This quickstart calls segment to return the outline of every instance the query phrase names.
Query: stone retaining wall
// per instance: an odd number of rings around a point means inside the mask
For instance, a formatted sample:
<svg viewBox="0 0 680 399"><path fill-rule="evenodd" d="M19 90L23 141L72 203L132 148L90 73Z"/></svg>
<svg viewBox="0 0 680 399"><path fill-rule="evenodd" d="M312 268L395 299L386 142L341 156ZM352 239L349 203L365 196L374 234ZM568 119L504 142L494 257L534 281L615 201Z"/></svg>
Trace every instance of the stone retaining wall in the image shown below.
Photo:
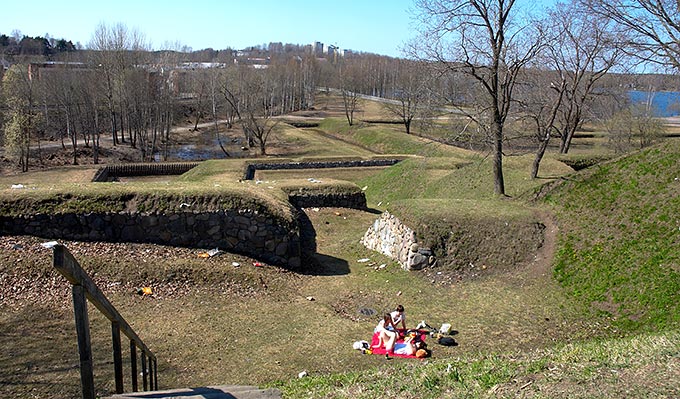
<svg viewBox="0 0 680 399"><path fill-rule="evenodd" d="M131 164L109 165L99 168L91 182L105 182L114 180L119 177L142 176L180 175L190 170L199 164L195 162L183 162L179 163L141 163Z"/></svg>
<svg viewBox="0 0 680 399"><path fill-rule="evenodd" d="M356 209L366 209L367 207L366 198L364 192L352 193L317 193L293 192L288 194L288 199L291 204L297 208L324 207L336 207Z"/></svg>
<svg viewBox="0 0 680 399"><path fill-rule="evenodd" d="M404 269L409 270L417 270L435 262L430 249L419 248L415 231L402 223L398 218L386 211L385 211L366 232L361 241L363 245L370 249L381 253L395 260L401 264Z"/></svg>
<svg viewBox="0 0 680 399"><path fill-rule="evenodd" d="M9 235L30 235L39 237L81 241L131 242L139 242L208 249L214 248L250 256L268 263L293 268L300 268L300 238L298 225L286 226L279 221L255 211L245 210L226 210L211 212L182 212L166 214L120 213L58 214L50 215L46 214L26 215L15 217L0 217L1 233Z"/></svg>
<svg viewBox="0 0 680 399"><path fill-rule="evenodd" d="M312 169L335 168L365 167L382 166L391 166L401 161L398 159L376 159L372 160L360 160L338 161L301 162L275 163L276 162L254 163L246 165L243 180L254 180L255 170L277 170L300 169Z"/></svg>

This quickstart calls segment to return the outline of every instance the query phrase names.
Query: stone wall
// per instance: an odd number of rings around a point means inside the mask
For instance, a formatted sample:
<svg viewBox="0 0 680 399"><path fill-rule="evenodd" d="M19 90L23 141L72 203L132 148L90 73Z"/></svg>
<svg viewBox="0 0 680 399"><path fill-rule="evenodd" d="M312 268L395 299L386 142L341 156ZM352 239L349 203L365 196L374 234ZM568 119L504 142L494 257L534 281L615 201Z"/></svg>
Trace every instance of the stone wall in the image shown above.
<svg viewBox="0 0 680 399"><path fill-rule="evenodd" d="M321 193L317 192L313 193L305 192L293 192L288 194L288 199L291 204L297 208L322 207L336 207L356 209L366 209L367 207L366 198L364 192L350 193Z"/></svg>
<svg viewBox="0 0 680 399"><path fill-rule="evenodd" d="M30 235L39 237L81 241L139 242L208 249L217 248L230 252L243 254L273 264L295 269L300 267L300 239L298 224L283 223L270 217L251 210L225 210L210 212L183 212L164 214L129 213L47 214L24 215L16 217L0 217L1 233L9 235Z"/></svg>
<svg viewBox="0 0 680 399"><path fill-rule="evenodd" d="M346 168L357 167L391 166L396 164L401 161L398 159L375 159L371 160L357 160L335 161L325 161L289 162L285 163L279 162L268 162L247 164L244 173L243 180L253 180L255 175L256 170L279 170L302 169Z"/></svg>
<svg viewBox="0 0 680 399"><path fill-rule="evenodd" d="M417 241L416 234L412 229L402 223L398 218L386 211L373 223L366 232L361 240L362 244L368 248L381 253L395 260L401 264L404 269L409 270L415 270L420 269L429 264L434 264L434 258L428 248L420 248Z"/></svg>
<svg viewBox="0 0 680 399"><path fill-rule="evenodd" d="M98 169L92 180L94 182L102 182L113 181L120 177L141 176L152 176L175 175L180 175L185 173L198 165L196 162L182 162L180 163L140 163L130 164L108 165Z"/></svg>

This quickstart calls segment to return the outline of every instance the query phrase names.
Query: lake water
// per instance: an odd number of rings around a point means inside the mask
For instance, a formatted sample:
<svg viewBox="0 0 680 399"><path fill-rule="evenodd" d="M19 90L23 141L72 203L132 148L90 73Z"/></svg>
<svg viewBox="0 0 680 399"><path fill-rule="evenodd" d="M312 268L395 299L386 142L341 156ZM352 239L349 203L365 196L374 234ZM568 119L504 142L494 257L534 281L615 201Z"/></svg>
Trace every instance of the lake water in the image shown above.
<svg viewBox="0 0 680 399"><path fill-rule="evenodd" d="M637 91L629 91L628 93L631 103L636 104L646 104L651 96L652 109L654 110L654 116L661 117L667 117L680 116L680 92L659 92Z"/></svg>

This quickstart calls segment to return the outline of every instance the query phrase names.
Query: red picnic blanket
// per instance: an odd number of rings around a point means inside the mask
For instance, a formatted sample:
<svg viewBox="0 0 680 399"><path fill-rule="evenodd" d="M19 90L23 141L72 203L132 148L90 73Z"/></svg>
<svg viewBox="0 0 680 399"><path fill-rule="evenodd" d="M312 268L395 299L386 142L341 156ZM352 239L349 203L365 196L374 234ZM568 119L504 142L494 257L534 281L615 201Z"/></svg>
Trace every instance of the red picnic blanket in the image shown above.
<svg viewBox="0 0 680 399"><path fill-rule="evenodd" d="M390 356L394 355L395 357L412 358L416 358L416 355L406 355L403 351L406 345L404 342L404 336L405 330L399 329L400 334L400 338L396 342L394 350L394 354L390 353ZM383 346L379 348L372 347L379 344L379 333L375 332L372 338L371 345L372 353L379 355L385 355L387 352ZM427 331L423 330L416 330L419 335L420 340L424 341L427 335Z"/></svg>

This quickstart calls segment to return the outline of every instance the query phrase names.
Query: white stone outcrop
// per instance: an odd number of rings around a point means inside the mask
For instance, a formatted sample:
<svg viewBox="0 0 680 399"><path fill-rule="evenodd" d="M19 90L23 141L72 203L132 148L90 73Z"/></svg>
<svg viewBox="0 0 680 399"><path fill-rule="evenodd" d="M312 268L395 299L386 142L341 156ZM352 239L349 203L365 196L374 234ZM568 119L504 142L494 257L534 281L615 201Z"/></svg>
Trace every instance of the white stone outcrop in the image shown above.
<svg viewBox="0 0 680 399"><path fill-rule="evenodd" d="M360 242L368 248L379 252L395 260L406 270L418 270L428 265L428 263L435 258L424 255L418 245L415 232L410 228L401 222L398 218L386 211L385 211L373 224L366 232Z"/></svg>

